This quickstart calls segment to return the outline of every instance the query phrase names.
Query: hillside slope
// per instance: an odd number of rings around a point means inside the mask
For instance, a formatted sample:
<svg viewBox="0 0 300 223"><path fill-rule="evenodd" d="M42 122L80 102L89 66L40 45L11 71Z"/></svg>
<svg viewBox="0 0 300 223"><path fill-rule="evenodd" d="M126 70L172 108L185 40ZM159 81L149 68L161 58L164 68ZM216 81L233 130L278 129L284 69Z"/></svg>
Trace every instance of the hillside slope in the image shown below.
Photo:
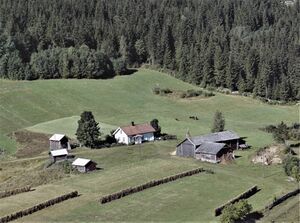
<svg viewBox="0 0 300 223"><path fill-rule="evenodd" d="M139 122L147 122L156 117L160 122L163 132L176 134L180 140L188 130L194 135L210 131L213 115L217 109L222 111L226 118L226 128L231 129L248 138L250 144L257 146L272 142L271 136L257 129L268 124L277 123L281 121L292 122L297 121L297 106L271 106L250 98L218 94L214 97L194 99L177 99L152 94L152 88L158 85L162 88L166 88L184 90L191 89L196 87L159 72L142 69L130 76L119 76L113 79L105 80L58 80L16 81L0 80L0 146L9 148L12 152L15 148L15 144L5 136L14 131L48 121L73 116L78 116L83 110L91 110L98 121L116 126L125 125L132 121ZM194 115L199 117L198 122L188 118Z"/></svg>

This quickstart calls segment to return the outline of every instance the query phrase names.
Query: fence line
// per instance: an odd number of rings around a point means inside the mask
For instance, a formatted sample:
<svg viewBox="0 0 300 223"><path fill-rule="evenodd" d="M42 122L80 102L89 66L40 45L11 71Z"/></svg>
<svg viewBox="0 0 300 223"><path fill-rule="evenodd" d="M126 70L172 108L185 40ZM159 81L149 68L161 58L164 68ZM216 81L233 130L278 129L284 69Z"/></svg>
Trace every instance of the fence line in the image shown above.
<svg viewBox="0 0 300 223"><path fill-rule="evenodd" d="M252 187L251 188L235 197L224 204L220 206L215 209L215 216L219 216L222 212L222 211L225 207L227 205L232 204L239 201L239 200L248 198L257 192L258 190L257 186L256 185Z"/></svg>
<svg viewBox="0 0 300 223"><path fill-rule="evenodd" d="M76 191L69 193L55 198L39 204L29 208L22 210L6 216L2 217L0 217L0 223L5 223L18 219L36 212L46 208L48 207L64 201L78 196L78 192Z"/></svg>
<svg viewBox="0 0 300 223"><path fill-rule="evenodd" d="M193 170L188 171L178 174L166 177L158 180L154 180L134 187L127 188L118 192L107 195L100 198L100 203L104 204L112 201L129 195L135 193L142 191L146 189L176 180L185 177L190 176L203 172L213 173L213 171L209 170L205 170L202 168L198 168Z"/></svg>

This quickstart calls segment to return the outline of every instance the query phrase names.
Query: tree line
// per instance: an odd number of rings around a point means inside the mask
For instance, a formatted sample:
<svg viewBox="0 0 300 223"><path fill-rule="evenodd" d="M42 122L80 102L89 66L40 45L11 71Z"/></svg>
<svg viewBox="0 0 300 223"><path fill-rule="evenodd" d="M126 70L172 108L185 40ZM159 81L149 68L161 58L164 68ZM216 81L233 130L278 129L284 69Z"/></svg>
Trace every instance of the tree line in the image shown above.
<svg viewBox="0 0 300 223"><path fill-rule="evenodd" d="M177 78L205 87L221 87L240 92L251 92L258 96L288 101L300 99L300 41L299 32L300 8L298 0L290 7L280 0L168 0L125 0L121 1L115 0L50 0L0 0L0 77L15 79L60 78L103 78L110 77L123 70L125 65L136 66L146 63L174 71Z"/></svg>

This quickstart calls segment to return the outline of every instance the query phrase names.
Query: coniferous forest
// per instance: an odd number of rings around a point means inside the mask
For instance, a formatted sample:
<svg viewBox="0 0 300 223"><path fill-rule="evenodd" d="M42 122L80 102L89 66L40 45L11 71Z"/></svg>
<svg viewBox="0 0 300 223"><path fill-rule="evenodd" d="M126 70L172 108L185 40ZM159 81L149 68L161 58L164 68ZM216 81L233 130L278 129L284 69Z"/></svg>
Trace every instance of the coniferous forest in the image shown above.
<svg viewBox="0 0 300 223"><path fill-rule="evenodd" d="M299 0L288 6L281 0L0 0L0 78L32 80L55 78L109 78L124 71L126 67L139 66L146 63L175 71L177 78L205 87L222 87L241 92L252 92L258 96L286 101L300 99L300 9Z"/></svg>

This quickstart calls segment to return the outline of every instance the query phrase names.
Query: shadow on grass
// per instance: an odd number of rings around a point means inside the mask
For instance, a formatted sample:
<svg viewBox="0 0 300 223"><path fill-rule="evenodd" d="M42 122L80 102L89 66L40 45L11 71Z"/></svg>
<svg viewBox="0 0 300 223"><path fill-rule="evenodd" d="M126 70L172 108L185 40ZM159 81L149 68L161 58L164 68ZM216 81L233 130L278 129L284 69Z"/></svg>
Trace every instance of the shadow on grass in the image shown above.
<svg viewBox="0 0 300 223"><path fill-rule="evenodd" d="M261 219L264 216L263 213L259 212L260 211L257 211L253 212L249 214L242 220L237 221L237 223L247 222L248 223L254 223Z"/></svg>
<svg viewBox="0 0 300 223"><path fill-rule="evenodd" d="M139 70L132 68L128 69L127 70L127 71L120 76L131 75L137 72Z"/></svg>

